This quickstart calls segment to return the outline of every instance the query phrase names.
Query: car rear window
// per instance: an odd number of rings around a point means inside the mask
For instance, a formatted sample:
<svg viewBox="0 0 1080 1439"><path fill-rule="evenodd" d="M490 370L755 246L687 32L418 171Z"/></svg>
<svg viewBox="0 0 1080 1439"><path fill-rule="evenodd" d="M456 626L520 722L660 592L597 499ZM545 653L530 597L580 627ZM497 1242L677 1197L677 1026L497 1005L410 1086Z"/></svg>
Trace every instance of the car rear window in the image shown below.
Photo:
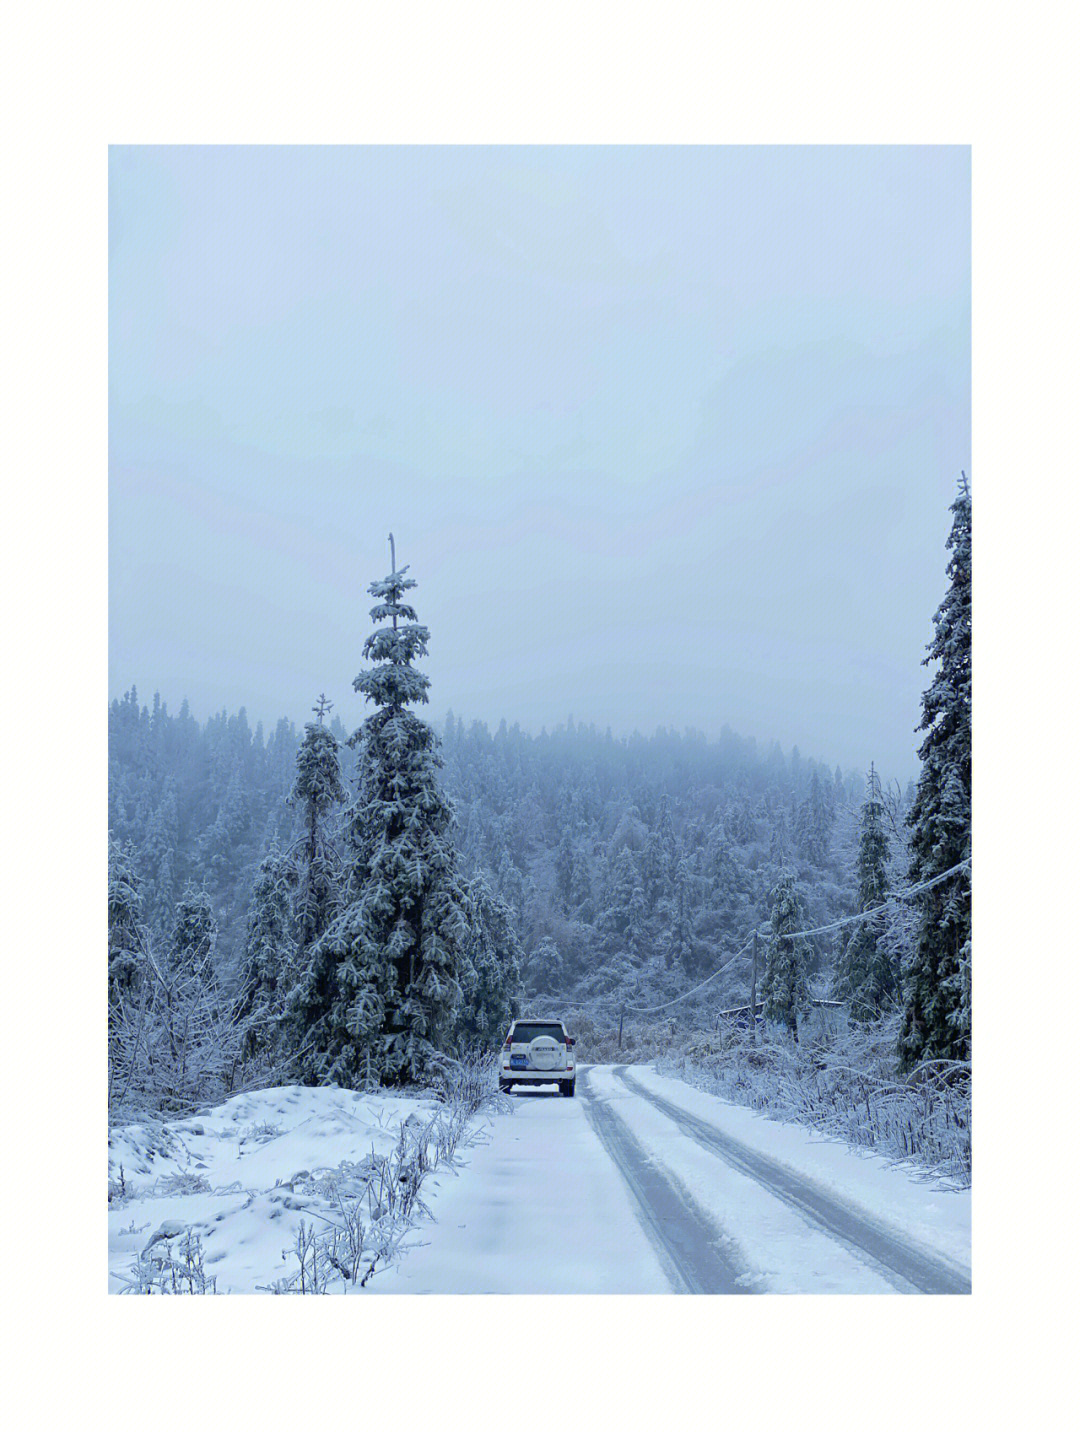
<svg viewBox="0 0 1080 1439"><path fill-rule="evenodd" d="M561 1043L565 1043L565 1033L561 1024L528 1023L516 1023L513 1029L511 1038L513 1043L522 1044L530 1043L539 1036L549 1036Z"/></svg>

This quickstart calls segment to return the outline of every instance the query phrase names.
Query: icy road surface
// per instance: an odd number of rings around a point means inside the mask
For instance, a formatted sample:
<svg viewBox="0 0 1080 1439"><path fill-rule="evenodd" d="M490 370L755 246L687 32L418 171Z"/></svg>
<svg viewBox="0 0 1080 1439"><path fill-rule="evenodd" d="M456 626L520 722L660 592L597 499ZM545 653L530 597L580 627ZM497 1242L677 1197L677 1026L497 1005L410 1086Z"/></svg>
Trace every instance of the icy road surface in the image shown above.
<svg viewBox="0 0 1080 1439"><path fill-rule="evenodd" d="M371 1286L382 1292L970 1293L970 1194L944 1191L797 1126L773 1122L641 1066L581 1066L574 1101L547 1090L515 1091L515 1113L490 1120L490 1144L472 1149L460 1176L436 1177L435 1224L423 1224L416 1237L425 1242Z"/></svg>

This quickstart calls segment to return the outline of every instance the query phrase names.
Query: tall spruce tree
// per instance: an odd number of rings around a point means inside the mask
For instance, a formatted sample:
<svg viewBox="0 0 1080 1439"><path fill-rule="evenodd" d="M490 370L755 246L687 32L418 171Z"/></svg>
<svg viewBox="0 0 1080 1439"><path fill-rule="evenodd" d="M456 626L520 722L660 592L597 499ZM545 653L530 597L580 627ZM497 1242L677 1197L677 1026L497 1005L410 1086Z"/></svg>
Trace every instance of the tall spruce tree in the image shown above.
<svg viewBox="0 0 1080 1439"><path fill-rule="evenodd" d="M908 817L913 855L908 877L914 884L931 879L971 856L971 589L972 581L970 484L962 473L957 497L950 508L954 518L947 545L952 554L947 566L948 588L934 618L934 633L924 664L937 664L936 674L923 696L921 730L926 733L919 750L922 767L915 800ZM900 1064L906 1070L926 1059L969 1060L971 1052L971 883L970 868L915 897L919 915L915 950L904 976L905 1013L899 1043Z"/></svg>
<svg viewBox="0 0 1080 1439"><path fill-rule="evenodd" d="M668 897L677 865L676 844L670 810L670 802L668 794L663 794L658 802L654 826L650 830L645 845L642 863L642 875L646 901L652 912Z"/></svg>
<svg viewBox="0 0 1080 1439"><path fill-rule="evenodd" d="M377 707L347 742L358 750L358 793L347 819L348 873L344 909L311 951L314 970L326 993L311 1064L320 1079L348 1086L425 1081L440 1070L463 998L458 976L467 925L450 834L452 813L438 782L439 754L436 733L409 708L427 701L428 679L413 667L413 661L426 654L429 632L402 597L415 583L402 567L368 588L377 601L370 614L377 627L364 643L364 658L374 664L355 679L354 688Z"/></svg>
<svg viewBox="0 0 1080 1439"><path fill-rule="evenodd" d="M705 902L702 917L705 928L703 934L714 946L718 943L729 943L746 929L748 921L748 901L749 881L736 856L721 819L717 819L707 838L703 861L706 889Z"/></svg>
<svg viewBox="0 0 1080 1439"><path fill-rule="evenodd" d="M324 721L332 706L322 693L313 709L318 719L305 725L305 737L295 757L296 773L288 801L301 808L301 836L297 848L298 879L294 897L293 927L296 940L297 981L285 999L284 1037L294 1055L294 1072L301 1081L317 1083L325 1076L333 1050L331 1015L336 993L336 956L317 943L341 910L340 862L326 834L326 823L335 806L348 800L341 781L338 737Z"/></svg>
<svg viewBox="0 0 1080 1439"><path fill-rule="evenodd" d="M796 827L796 833L801 855L811 863L819 867L824 865L827 858L833 818L829 800L816 767L811 776L808 795L799 808Z"/></svg>
<svg viewBox="0 0 1080 1439"><path fill-rule="evenodd" d="M888 919L882 914L854 925L839 959L836 976L836 991L839 997L848 1001L852 1017L860 1022L873 1019L895 1004L899 996L900 976L896 953L884 942ZM877 774L872 764L867 780L866 796L860 814L859 846L857 860L858 902L861 912L881 906L889 892L888 872L889 846L885 828L885 807Z"/></svg>
<svg viewBox="0 0 1080 1439"><path fill-rule="evenodd" d="M779 876L771 896L771 931L766 948L766 967L761 992L765 1017L786 1025L796 1043L798 1039L798 1019L808 1000L807 971L813 953L809 940L789 937L807 927L805 906L792 873L785 869Z"/></svg>
<svg viewBox="0 0 1080 1439"><path fill-rule="evenodd" d="M697 881L686 858L682 858L677 863L673 880L673 889L669 906L670 921L663 937L667 966L676 983L683 978L697 977L697 945L694 932L694 904Z"/></svg>
<svg viewBox="0 0 1080 1439"><path fill-rule="evenodd" d="M296 938L302 956L324 931L333 917L338 897L338 879L336 858L326 834L326 821L336 806L346 802L347 797L341 781L338 742L332 731L323 721L333 705L321 694L314 708L318 720L306 723L304 739L296 755L296 776L288 799L301 808L302 837L299 844L299 874L295 904Z"/></svg>
<svg viewBox="0 0 1080 1439"><path fill-rule="evenodd" d="M624 941L633 916L637 917L639 909L644 912L646 902L638 868L632 852L628 846L622 846L608 866L606 904L598 918L598 925L604 934L611 936L613 940ZM641 891L639 901L635 903L634 895ZM645 923L639 916L636 922ZM618 942L613 948L623 947Z"/></svg>

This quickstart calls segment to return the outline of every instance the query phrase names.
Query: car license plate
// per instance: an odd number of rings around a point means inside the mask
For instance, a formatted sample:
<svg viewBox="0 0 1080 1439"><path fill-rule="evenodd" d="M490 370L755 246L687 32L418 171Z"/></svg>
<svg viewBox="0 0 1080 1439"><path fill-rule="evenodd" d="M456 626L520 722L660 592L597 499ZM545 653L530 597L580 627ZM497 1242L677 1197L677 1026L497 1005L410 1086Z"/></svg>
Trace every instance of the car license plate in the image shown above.
<svg viewBox="0 0 1080 1439"><path fill-rule="evenodd" d="M527 1057L520 1055L512 1055L510 1060L511 1068L527 1068Z"/></svg>

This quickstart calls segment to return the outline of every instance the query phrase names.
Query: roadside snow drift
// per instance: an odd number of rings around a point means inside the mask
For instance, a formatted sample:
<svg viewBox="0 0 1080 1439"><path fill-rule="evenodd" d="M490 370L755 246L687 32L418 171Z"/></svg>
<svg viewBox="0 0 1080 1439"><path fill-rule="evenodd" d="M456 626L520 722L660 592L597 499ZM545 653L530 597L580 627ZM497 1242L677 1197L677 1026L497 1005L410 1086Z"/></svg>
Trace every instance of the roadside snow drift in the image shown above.
<svg viewBox="0 0 1080 1439"><path fill-rule="evenodd" d="M286 1278L298 1268L292 1245L301 1219L324 1228L330 1205L319 1181L344 1165L361 1166L373 1155L390 1155L399 1143L403 1124L417 1126L429 1119L437 1107L433 1101L382 1093L371 1095L337 1089L289 1086L243 1095L194 1118L158 1123L128 1125L113 1130L109 1142L109 1292L121 1292L129 1281L133 1262L159 1242L174 1241L173 1250L181 1250L188 1229L200 1240L206 1277L216 1283L216 1293L248 1293Z"/></svg>

